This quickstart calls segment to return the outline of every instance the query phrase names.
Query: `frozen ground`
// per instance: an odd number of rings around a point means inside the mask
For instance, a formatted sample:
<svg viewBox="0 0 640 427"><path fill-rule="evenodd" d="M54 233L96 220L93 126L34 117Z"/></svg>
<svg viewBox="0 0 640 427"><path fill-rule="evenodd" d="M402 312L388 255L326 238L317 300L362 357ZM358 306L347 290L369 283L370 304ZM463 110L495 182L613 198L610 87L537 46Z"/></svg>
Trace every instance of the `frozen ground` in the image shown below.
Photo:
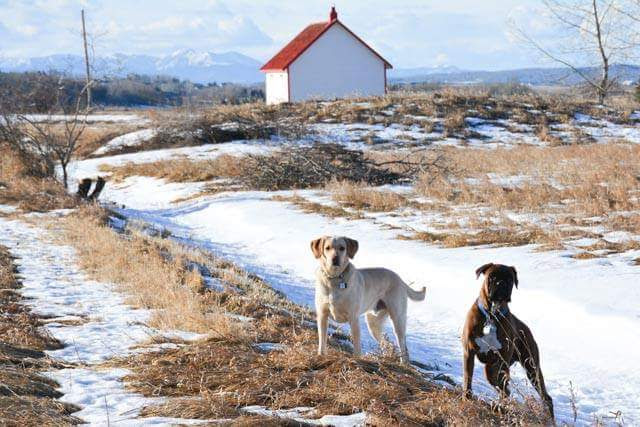
<svg viewBox="0 0 640 427"><path fill-rule="evenodd" d="M92 114L85 117L81 115L77 117L83 121L85 120L90 123L115 123L138 124L146 124L151 123L149 119L136 114ZM74 119L74 116L68 115L64 115L32 114L24 116L29 120L36 122L48 122L53 123L58 122L62 122Z"/></svg>
<svg viewBox="0 0 640 427"><path fill-rule="evenodd" d="M47 238L47 231L18 220L8 220L0 218L0 233L3 237L2 242L16 258L16 263L23 280L23 286L20 291L34 312L47 318L46 327L51 334L66 345L63 349L46 352L52 357L79 366L75 368L53 371L46 374L59 382L63 401L79 405L83 409L74 415L93 425L160 425L193 424L201 421L155 417L141 419L136 417L143 406L159 402L159 399L151 399L125 390L122 379L128 372L122 369L102 369L95 366L115 356L124 356L133 351L133 346L157 336L159 332L144 326L150 311L133 309L125 304L123 295L115 291L111 285L90 280L81 272L75 263L75 251L70 247L51 243ZM185 339L199 338L198 335L175 331L171 333ZM76 326L67 322L76 320Z"/></svg>
<svg viewBox="0 0 640 427"><path fill-rule="evenodd" d="M286 203L271 201L273 193L251 192L226 193L175 205L161 195L169 188L161 180L147 179L143 192L128 184L112 185L103 197L109 200L128 207L120 212L130 217L141 218L171 230L174 236L217 253L258 274L297 303L313 305L313 271L317 267L308 247L310 240L322 234L344 234L359 240L361 249L354 262L360 267L377 265L393 268L416 287L427 285L427 302L410 304L408 342L412 358L427 364L459 381L462 376L460 334L465 315L477 295L480 285L474 276L474 268L486 262L499 262L517 266L522 285L514 293L513 311L531 327L541 349L543 371L560 420L571 422L570 382L574 385L579 424L588 424L597 416L608 416L610 411L621 411L627 423L640 423L640 370L635 366L640 357L640 289L636 286L640 278L640 270L621 259L574 260L562 252L533 252L532 247L440 249L420 242L395 240L396 232L386 229L371 218L362 220L328 219L319 215L302 213ZM473 390L492 399L495 395L486 382L480 365L476 364ZM519 367L513 369L516 393L529 394L535 392L524 380L523 371ZM180 190L185 194L197 192L197 184L187 184ZM373 349L373 343L365 329L366 349ZM81 161L76 170L85 170Z"/></svg>
<svg viewBox="0 0 640 427"><path fill-rule="evenodd" d="M90 159L70 164L70 173L77 178L92 177L99 175L107 175L99 170L99 166L103 164L106 165L117 166L132 162L133 163L149 163L160 160L175 159L208 160L224 154L236 155L247 154L264 154L280 144L274 143L244 141L233 141L233 142L214 144L209 144L193 147L186 147L171 149L154 150Z"/></svg>
<svg viewBox="0 0 640 427"><path fill-rule="evenodd" d="M135 146L152 138L156 135L156 131L153 129L144 129L122 135L113 139L93 153L93 155L102 155L112 150Z"/></svg>
<svg viewBox="0 0 640 427"><path fill-rule="evenodd" d="M430 145L437 146L465 146L489 148L506 147L517 145L536 145L541 146L549 144L540 139L536 133L536 126L519 123L512 119L490 120L474 117L470 111L465 120L466 131L471 132L467 138L456 134L448 135L444 132L443 119L421 116L404 116L413 119L413 124L392 123L387 125L362 123L321 123L310 126L312 133L308 138L313 141L340 143L352 148L365 149L373 147L380 149L396 149L403 147ZM577 129L601 143L624 140L634 143L640 143L640 127L638 123L618 124L602 119L596 119L584 114L577 113L568 124L553 124L549 126L549 135L569 143L572 139L572 130ZM633 121L637 120L637 114L630 117ZM425 128L425 123L431 124Z"/></svg>

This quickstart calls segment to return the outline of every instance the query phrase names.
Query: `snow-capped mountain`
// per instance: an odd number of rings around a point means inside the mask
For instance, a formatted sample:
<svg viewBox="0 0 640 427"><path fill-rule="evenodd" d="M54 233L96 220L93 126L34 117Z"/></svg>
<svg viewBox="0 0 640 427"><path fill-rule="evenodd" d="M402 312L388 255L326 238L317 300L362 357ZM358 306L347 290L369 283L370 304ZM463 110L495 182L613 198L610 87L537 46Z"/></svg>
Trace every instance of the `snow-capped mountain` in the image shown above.
<svg viewBox="0 0 640 427"><path fill-rule="evenodd" d="M190 49L183 49L164 56L118 54L96 57L92 63L97 77L108 76L123 76L131 73L145 75L161 75L170 76L199 83L222 82L245 83L253 83L262 81L263 77L259 71L261 63L251 57L235 52L214 53L210 52L200 52ZM19 58L5 57L0 54L0 71L13 71L17 72L30 71L58 71L81 76L84 72L84 64L83 57L79 55L60 54L31 58Z"/></svg>

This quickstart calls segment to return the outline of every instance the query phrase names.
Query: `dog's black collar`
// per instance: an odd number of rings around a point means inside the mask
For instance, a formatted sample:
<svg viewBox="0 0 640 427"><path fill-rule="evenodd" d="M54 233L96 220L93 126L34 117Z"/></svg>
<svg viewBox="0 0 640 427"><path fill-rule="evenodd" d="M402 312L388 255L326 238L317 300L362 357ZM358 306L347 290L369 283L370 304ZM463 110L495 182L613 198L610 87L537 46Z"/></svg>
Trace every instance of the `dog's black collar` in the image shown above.
<svg viewBox="0 0 640 427"><path fill-rule="evenodd" d="M483 306L482 301L481 303L480 298L478 298L476 302L477 305L479 309L486 319L488 322L491 318L491 314L487 308ZM509 311L508 307L503 307L498 311L502 317L506 317L509 312Z"/></svg>

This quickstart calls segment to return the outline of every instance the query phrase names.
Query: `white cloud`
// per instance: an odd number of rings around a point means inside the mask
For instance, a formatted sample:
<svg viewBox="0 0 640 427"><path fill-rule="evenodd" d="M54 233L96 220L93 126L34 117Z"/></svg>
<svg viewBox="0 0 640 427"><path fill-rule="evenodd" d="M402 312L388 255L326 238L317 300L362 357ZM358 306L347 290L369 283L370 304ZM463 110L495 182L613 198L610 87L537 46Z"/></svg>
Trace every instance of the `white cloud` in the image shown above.
<svg viewBox="0 0 640 427"><path fill-rule="evenodd" d="M325 0L232 0L187 0L180 2L169 0L38 0L29 2L0 0L0 21L6 28L0 28L3 39L0 52L18 52L30 56L76 52L79 48L80 8L86 8L89 32L103 35L96 40L96 53L115 53L166 54L177 48L189 48L208 51L235 50L265 61L308 24L327 19L330 3ZM455 65L467 68L500 68L530 65L532 61L521 55L521 46L515 43L506 30L506 22L512 9L523 17L530 10L531 0L450 0L444 2L417 0L335 0L340 19L393 63L396 68L441 64ZM534 14L529 14L530 26L542 26Z"/></svg>

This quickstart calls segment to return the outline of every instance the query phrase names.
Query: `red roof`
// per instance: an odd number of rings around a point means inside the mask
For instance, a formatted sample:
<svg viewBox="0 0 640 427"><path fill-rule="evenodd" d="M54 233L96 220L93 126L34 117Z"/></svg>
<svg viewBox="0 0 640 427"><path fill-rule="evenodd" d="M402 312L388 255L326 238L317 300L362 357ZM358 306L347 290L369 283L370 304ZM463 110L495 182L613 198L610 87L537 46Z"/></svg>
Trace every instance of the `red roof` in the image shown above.
<svg viewBox="0 0 640 427"><path fill-rule="evenodd" d="M308 26L272 58L265 64L261 67L261 71L282 71L286 69L323 34L337 22L348 32L384 62L386 68L392 68L391 64L387 61L357 36L336 18L326 22L315 23Z"/></svg>

